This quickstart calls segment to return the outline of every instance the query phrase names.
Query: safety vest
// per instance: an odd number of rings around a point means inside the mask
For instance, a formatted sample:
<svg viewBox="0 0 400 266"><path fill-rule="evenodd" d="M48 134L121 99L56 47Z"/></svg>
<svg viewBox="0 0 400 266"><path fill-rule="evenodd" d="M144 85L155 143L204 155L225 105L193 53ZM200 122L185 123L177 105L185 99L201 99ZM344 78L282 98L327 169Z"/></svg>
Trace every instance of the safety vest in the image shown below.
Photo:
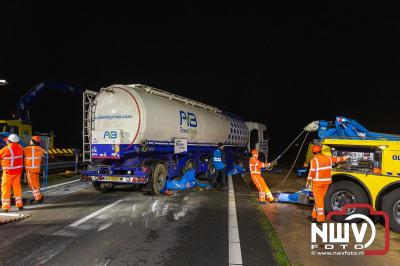
<svg viewBox="0 0 400 266"><path fill-rule="evenodd" d="M219 148L214 151L213 160L213 164L215 168L215 169L219 170L225 168L224 157L223 151Z"/></svg>
<svg viewBox="0 0 400 266"><path fill-rule="evenodd" d="M40 173L41 163L42 158L44 153L43 149L39 146L28 146L24 148L25 160L25 169L28 171L35 173Z"/></svg>
<svg viewBox="0 0 400 266"><path fill-rule="evenodd" d="M0 156L2 168L5 174L22 174L23 166L23 150L21 146L17 143L10 143L5 147L0 150Z"/></svg>
<svg viewBox="0 0 400 266"><path fill-rule="evenodd" d="M332 183L332 179L331 174L333 164L339 163L345 161L345 157L337 157L329 156L321 154L316 154L311 161L308 179L320 184L330 184Z"/></svg>
<svg viewBox="0 0 400 266"><path fill-rule="evenodd" d="M253 174L261 174L261 169L266 167L266 164L258 160L253 157L252 157L249 162L250 173Z"/></svg>

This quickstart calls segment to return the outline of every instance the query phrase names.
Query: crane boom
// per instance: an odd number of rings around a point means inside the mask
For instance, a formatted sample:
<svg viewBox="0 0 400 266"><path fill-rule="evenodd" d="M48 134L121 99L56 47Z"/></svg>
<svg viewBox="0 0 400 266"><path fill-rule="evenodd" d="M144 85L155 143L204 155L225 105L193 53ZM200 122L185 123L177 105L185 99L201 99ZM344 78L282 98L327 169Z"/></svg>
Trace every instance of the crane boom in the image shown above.
<svg viewBox="0 0 400 266"><path fill-rule="evenodd" d="M28 107L44 92L48 90L59 91L64 93L68 93L76 95L76 94L80 94L84 91L78 86L66 83L49 81L44 81L46 82L41 82L37 84L22 96L17 103L17 115L20 120L26 121L30 121L28 110Z"/></svg>

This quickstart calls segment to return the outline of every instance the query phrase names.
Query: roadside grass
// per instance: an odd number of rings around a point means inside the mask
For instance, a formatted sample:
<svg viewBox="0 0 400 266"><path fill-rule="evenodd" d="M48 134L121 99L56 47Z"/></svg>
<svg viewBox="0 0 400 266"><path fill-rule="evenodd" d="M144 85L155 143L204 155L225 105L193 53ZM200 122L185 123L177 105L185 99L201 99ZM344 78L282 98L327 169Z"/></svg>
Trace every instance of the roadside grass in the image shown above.
<svg viewBox="0 0 400 266"><path fill-rule="evenodd" d="M273 228L270 222L264 213L262 207L258 204L256 196L252 196L248 199L253 203L257 210L259 220L263 230L265 236L271 247L274 258L278 265L285 266L289 266L291 264L286 254L280 239L278 235ZM250 186L251 182L249 175L246 174L243 178L249 192L251 192ZM296 264L296 266L301 266L301 264Z"/></svg>
<svg viewBox="0 0 400 266"><path fill-rule="evenodd" d="M284 266L291 265L286 254L278 235L277 234L273 228L270 222L263 212L262 207L257 205L258 206L256 206L259 217L260 223L263 229L265 236L267 239L270 245L275 259L278 264ZM254 199L256 205L256 199Z"/></svg>

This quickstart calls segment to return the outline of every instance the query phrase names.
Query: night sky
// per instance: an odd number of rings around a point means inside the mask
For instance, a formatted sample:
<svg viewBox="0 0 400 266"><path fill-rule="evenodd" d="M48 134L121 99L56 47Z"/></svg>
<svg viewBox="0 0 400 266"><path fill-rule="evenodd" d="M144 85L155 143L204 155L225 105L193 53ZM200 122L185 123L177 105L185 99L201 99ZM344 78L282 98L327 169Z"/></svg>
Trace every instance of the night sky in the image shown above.
<svg viewBox="0 0 400 266"><path fill-rule="evenodd" d="M113 1L102 4L61 4L55 1L51 4L22 3L18 1L3 1L0 5L0 79L7 79L10 86L1 88L0 118L8 118L15 110L15 104L19 97L36 83L47 80L66 81L93 90L116 83L125 84L142 83L213 105L240 115L245 119L266 123L270 131L272 153L278 154L308 122L315 120L333 120L338 114L357 120L371 130L389 133L400 133L399 113L400 69L400 18L387 13L393 8L387 7L382 11L372 8L367 11L360 8L347 9L322 7L318 10L305 7L269 6L262 1L246 6L217 6L198 3L194 5L175 5L150 3L146 6L125 6ZM55 130L59 146L79 146L81 142L81 98L49 92L30 108L35 131Z"/></svg>

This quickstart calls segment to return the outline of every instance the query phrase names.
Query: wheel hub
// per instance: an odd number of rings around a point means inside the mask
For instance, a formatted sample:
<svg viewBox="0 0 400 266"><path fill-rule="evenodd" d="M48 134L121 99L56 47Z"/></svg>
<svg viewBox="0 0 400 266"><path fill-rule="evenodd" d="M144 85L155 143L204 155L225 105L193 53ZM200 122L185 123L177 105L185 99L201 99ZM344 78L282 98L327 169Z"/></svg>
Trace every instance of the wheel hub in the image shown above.
<svg viewBox="0 0 400 266"><path fill-rule="evenodd" d="M341 211L344 206L349 204L353 204L357 203L356 199L354 195L348 191L336 191L332 196L331 201L332 209L335 211ZM355 212L355 208L349 208L351 209L347 209L347 214L351 214Z"/></svg>
<svg viewBox="0 0 400 266"><path fill-rule="evenodd" d="M400 224L400 200L399 200L394 203L396 204L394 204L392 209L394 218L395 218L396 222Z"/></svg>
<svg viewBox="0 0 400 266"><path fill-rule="evenodd" d="M166 177L164 173L163 172L159 172L157 176L157 184L159 188L159 189L163 188L165 184L165 177Z"/></svg>

